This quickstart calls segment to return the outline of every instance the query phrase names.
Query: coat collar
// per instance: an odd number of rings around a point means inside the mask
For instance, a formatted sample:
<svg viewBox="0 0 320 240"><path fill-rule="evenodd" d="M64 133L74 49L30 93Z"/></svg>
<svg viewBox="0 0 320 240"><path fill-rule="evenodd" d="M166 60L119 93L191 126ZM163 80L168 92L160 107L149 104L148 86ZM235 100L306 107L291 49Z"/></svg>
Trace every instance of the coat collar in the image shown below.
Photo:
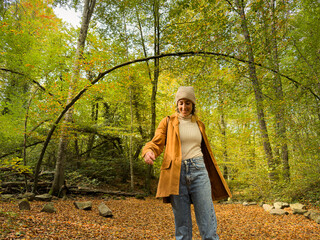
<svg viewBox="0 0 320 240"><path fill-rule="evenodd" d="M170 116L170 118L172 121L174 126L179 125L179 119L178 115L180 115L176 112ZM194 122L198 122L199 120L198 116L196 115L192 115L191 121Z"/></svg>

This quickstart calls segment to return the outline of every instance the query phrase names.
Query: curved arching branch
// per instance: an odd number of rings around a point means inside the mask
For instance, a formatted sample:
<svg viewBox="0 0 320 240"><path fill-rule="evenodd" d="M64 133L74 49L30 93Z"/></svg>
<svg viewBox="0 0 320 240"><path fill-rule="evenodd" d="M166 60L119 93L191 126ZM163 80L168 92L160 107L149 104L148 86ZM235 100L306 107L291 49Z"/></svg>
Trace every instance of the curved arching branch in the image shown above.
<svg viewBox="0 0 320 240"><path fill-rule="evenodd" d="M33 79L31 79L28 77L23 73L22 73L12 70L4 68L0 68L1 71L9 72L15 74L25 77L29 78L35 85L39 87L39 89L40 89L45 92L49 94L50 96L54 97L54 95L50 92L47 91L45 87L44 87L37 81ZM62 106L63 108L63 104L60 101L56 101Z"/></svg>
<svg viewBox="0 0 320 240"><path fill-rule="evenodd" d="M239 58L234 56L221 53L208 52L202 51L187 51L189 52L184 52L166 53L155 56L152 56L144 58L137 59L120 64L113 67L103 72L99 73L97 77L91 81L91 85L88 85L81 90L79 92L65 107L56 120L48 134L41 152L35 171L35 175L34 186L33 191L35 192L37 188L38 177L43 158L47 147L56 128L66 112L74 105L89 88L98 82L102 79L108 74L119 68L136 63L143 62L151 60L158 58L158 59L166 57L178 57L201 56L207 56L211 57L212 56L233 59L240 62L246 63L250 63L250 61ZM295 80L277 71L263 65L259 63L254 63L255 65L268 70L272 72L276 73L292 82L309 91L320 101L320 97L313 92L311 88L307 87Z"/></svg>
<svg viewBox="0 0 320 240"><path fill-rule="evenodd" d="M237 61L239 62L248 63L252 63L248 60L242 59L231 55L220 53L211 52L199 51L190 51L188 52L164 53L157 56L152 56L144 58L137 59L120 64L113 67L106 71L99 74L97 78L92 81L92 85L96 83L109 73L119 68L135 63L148 61L157 58L170 57L174 56L178 57L199 56L209 56L209 57L213 56L232 59ZM309 87L305 86L299 82L290 77L275 70L271 68L265 66L260 63L253 62L255 63L253 64L269 71L276 73L292 82L306 90L310 92L316 99L320 100L320 96L319 96Z"/></svg>
<svg viewBox="0 0 320 240"><path fill-rule="evenodd" d="M213 56L227 58L235 60L239 62L248 63L252 63L248 60L242 59L231 55L220 53L209 52L201 51L190 51L188 52L183 52L169 53L161 54L157 56L152 56L144 58L137 59L120 64L113 67L101 73L91 82L92 84L93 85L103 78L104 76L113 71L119 68L132 64L140 62L143 62L159 58L174 56L178 57L199 56ZM292 82L306 90L310 92L314 97L320 101L320 96L319 96L309 87L305 86L299 82L290 77L275 70L271 68L265 66L260 63L258 63L254 62L254 65L258 66L274 73L276 73ZM24 74L11 70L9 70L4 68L0 68L0 70L9 72L23 76L24 76ZM41 90L46 91L46 90L40 83L35 80L32 80L34 84L36 84ZM53 94L49 92L47 93L51 96L53 96ZM60 105L63 105L60 103L59 101Z"/></svg>

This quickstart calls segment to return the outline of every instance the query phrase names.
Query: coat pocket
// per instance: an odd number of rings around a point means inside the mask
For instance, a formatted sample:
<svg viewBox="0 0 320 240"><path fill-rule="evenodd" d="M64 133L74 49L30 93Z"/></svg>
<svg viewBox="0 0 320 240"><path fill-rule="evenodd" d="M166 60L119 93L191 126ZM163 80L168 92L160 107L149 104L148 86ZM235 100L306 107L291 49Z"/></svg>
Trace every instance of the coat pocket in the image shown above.
<svg viewBox="0 0 320 240"><path fill-rule="evenodd" d="M167 160L163 160L162 164L160 169L162 170L169 169L171 166L172 160L170 159L165 159Z"/></svg>

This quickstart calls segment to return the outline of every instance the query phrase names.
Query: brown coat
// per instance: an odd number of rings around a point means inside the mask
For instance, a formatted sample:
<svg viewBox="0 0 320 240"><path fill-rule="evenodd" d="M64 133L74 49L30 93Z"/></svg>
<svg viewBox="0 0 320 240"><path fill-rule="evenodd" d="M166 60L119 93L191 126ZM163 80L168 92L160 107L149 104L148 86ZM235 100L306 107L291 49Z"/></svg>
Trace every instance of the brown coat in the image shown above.
<svg viewBox="0 0 320 240"><path fill-rule="evenodd" d="M163 197L165 202L170 195L179 195L179 187L181 164L181 145L179 133L179 122L177 114L172 114L168 123L167 117L161 120L152 140L146 144L142 150L142 156L144 156L146 152L152 150L157 158L160 155L166 145L164 156L161 168L160 177L158 185L156 197ZM196 120L202 135L202 140L201 147L205 164L210 178L212 193L212 200L218 200L224 199L231 197L231 193L213 155L210 147L208 139L205 133L205 126L197 117L193 117L193 120Z"/></svg>

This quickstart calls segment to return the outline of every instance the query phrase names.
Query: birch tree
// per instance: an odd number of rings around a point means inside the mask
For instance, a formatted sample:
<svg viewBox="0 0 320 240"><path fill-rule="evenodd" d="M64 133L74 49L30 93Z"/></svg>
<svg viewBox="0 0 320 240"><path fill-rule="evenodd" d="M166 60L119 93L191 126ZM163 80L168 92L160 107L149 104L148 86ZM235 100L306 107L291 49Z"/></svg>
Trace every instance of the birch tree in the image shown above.
<svg viewBox="0 0 320 240"><path fill-rule="evenodd" d="M248 58L249 64L248 62L249 68L249 74L253 89L254 89L256 105L257 116L258 118L261 135L263 145L266 157L268 163L269 173L269 178L272 182L277 179L276 172L275 162L273 156L272 150L268 133L264 109L263 96L259 80L256 72L255 61L250 34L248 27L246 18L244 2L241 0L235 0L236 10L240 18L241 24L242 32L244 36L246 49L246 54Z"/></svg>
<svg viewBox="0 0 320 240"><path fill-rule="evenodd" d="M77 43L77 47L74 61L74 65L70 82L67 101L67 105L69 104L73 97L77 81L80 75L80 71L81 61L83 57L83 53L87 36L89 25L95 6L96 0L85 0L83 8L82 18L81 22L81 26ZM54 195L58 195L61 187L64 185L65 179L65 169L66 155L68 144L68 126L72 121L72 109L69 109L66 113L64 119L62 129L60 135L59 145L55 171L54 180L51 188L50 193Z"/></svg>

